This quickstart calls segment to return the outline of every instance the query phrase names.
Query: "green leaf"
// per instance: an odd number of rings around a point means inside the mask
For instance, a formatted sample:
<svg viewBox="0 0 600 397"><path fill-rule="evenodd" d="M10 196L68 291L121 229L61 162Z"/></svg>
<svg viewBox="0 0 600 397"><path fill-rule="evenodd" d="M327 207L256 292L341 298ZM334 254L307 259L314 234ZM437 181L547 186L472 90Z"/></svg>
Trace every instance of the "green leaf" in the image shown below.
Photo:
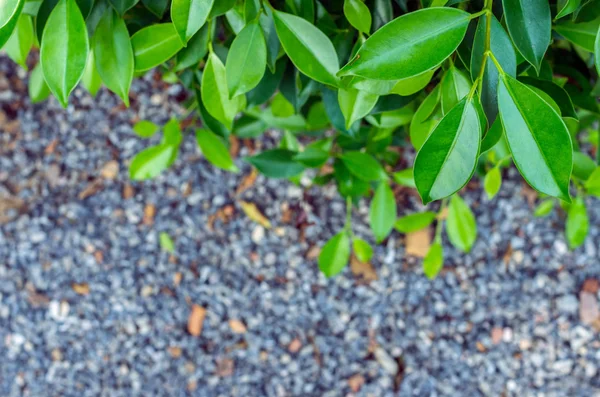
<svg viewBox="0 0 600 397"><path fill-rule="evenodd" d="M597 35L600 25L600 18L589 22L579 23L575 23L571 21L561 21L554 26L554 30L564 37L564 38L573 43L588 51L593 52L595 51L595 44Z"/></svg>
<svg viewBox="0 0 600 397"><path fill-rule="evenodd" d="M558 0L557 5L557 11L558 11L555 19L559 19L565 16L573 13L580 5L582 0Z"/></svg>
<svg viewBox="0 0 600 397"><path fill-rule="evenodd" d="M466 96L467 96L471 88L471 82L465 73L452 66L446 72L441 82L441 101L443 114L446 114L458 103Z"/></svg>
<svg viewBox="0 0 600 397"><path fill-rule="evenodd" d="M600 166L595 169L595 170L590 176L587 180L584 186L588 194L594 195L600 198Z"/></svg>
<svg viewBox="0 0 600 397"><path fill-rule="evenodd" d="M137 4L139 0L108 0L120 16L124 15L126 11L130 9Z"/></svg>
<svg viewBox="0 0 600 397"><path fill-rule="evenodd" d="M26 70L28 69L26 62L29 52L34 42L34 36L33 25L31 17L25 14L21 14L14 29L12 34L6 43L4 49L10 58Z"/></svg>
<svg viewBox="0 0 600 397"><path fill-rule="evenodd" d="M178 72L188 68L197 69L200 62L208 52L208 26L205 24L188 42L186 47L179 51L177 55L177 64L174 71Z"/></svg>
<svg viewBox="0 0 600 397"><path fill-rule="evenodd" d="M394 181L398 184L402 186L404 186L412 188L416 188L416 186L414 180L413 172L413 168L407 168L409 169L402 170L394 173L393 176Z"/></svg>
<svg viewBox="0 0 600 397"><path fill-rule="evenodd" d="M226 146L221 139L217 135L210 131L205 129L197 129L196 134L197 142L202 152L208 161L214 165L225 170L238 173L239 169L235 165Z"/></svg>
<svg viewBox="0 0 600 397"><path fill-rule="evenodd" d="M587 181L592 174L596 168L596 162L591 158L587 155L583 153L578 151L573 151L573 168L572 175L582 180L583 181Z"/></svg>
<svg viewBox="0 0 600 397"><path fill-rule="evenodd" d="M178 120L172 117L163 127L163 137L160 143L175 146L179 146L183 138L181 128Z"/></svg>
<svg viewBox="0 0 600 397"><path fill-rule="evenodd" d="M364 181L371 181L384 180L388 179L387 174L379 162L370 155L359 151L350 151L344 153L341 157L341 159L349 171L355 176Z"/></svg>
<svg viewBox="0 0 600 397"><path fill-rule="evenodd" d="M537 190L548 195L570 202L569 184L572 167L572 142L566 126L560 116L538 95L524 84L509 76L503 75L500 80L498 91L498 98L500 114L509 146L516 165L520 172L528 183Z"/></svg>
<svg viewBox="0 0 600 397"><path fill-rule="evenodd" d="M595 62L597 71L600 76L600 25L599 25L597 34L596 35L594 50L595 56Z"/></svg>
<svg viewBox="0 0 600 397"><path fill-rule="evenodd" d="M449 207L446 230L450 241L455 247L464 252L469 252L475 242L477 233L477 227L473 213L463 200L457 195L455 195L451 198Z"/></svg>
<svg viewBox="0 0 600 397"><path fill-rule="evenodd" d="M427 227L435 220L436 216L435 212L428 211L412 214L396 219L394 226L399 233L410 233L418 231L423 229Z"/></svg>
<svg viewBox="0 0 600 397"><path fill-rule="evenodd" d="M353 249L354 253L359 261L366 263L370 261L373 255L373 250L370 244L364 240L357 238L353 238Z"/></svg>
<svg viewBox="0 0 600 397"><path fill-rule="evenodd" d="M131 38L131 43L134 52L135 66L135 72L140 72L148 70L162 64L176 54L183 46L179 37L172 23L162 23L148 26L137 31Z"/></svg>
<svg viewBox="0 0 600 397"><path fill-rule="evenodd" d="M333 236L323 247L319 255L318 262L319 269L323 272L326 277L331 277L336 275L342 271L347 265L350 258L350 239L346 231L344 230Z"/></svg>
<svg viewBox="0 0 600 397"><path fill-rule="evenodd" d="M316 168L320 167L327 161L329 157L329 153L322 149L314 147L308 147L303 151L294 156L294 160L298 161L307 167Z"/></svg>
<svg viewBox="0 0 600 397"><path fill-rule="evenodd" d="M161 249L169 253L174 253L175 249L175 246L173 241L169 235L169 234L165 232L161 232L159 235L159 241Z"/></svg>
<svg viewBox="0 0 600 397"><path fill-rule="evenodd" d="M157 132L159 128L155 123L148 121L143 120L138 122L133 126L133 130L139 137L144 138L149 138Z"/></svg>
<svg viewBox="0 0 600 397"><path fill-rule="evenodd" d="M227 127L228 131L232 129L234 118L241 109L245 107L245 97L240 95L230 100L225 67L215 53L211 53L208 58L208 61L205 67L202 79L201 89L202 101L209 114Z"/></svg>
<svg viewBox="0 0 600 397"><path fill-rule="evenodd" d="M519 81L530 86L535 87L543 91L550 96L560 109L561 117L569 117L577 120L578 118L569 95L565 89L550 81L524 76L519 76Z"/></svg>
<svg viewBox="0 0 600 397"><path fill-rule="evenodd" d="M273 18L273 14L271 10L267 8L264 13L260 14L259 18L259 22L263 30L267 48L267 63L271 73L275 73L276 69L276 65L281 45L277 34Z"/></svg>
<svg viewBox="0 0 600 397"><path fill-rule="evenodd" d="M232 8L233 8L236 2L236 0L215 0L215 1L210 13L209 18L214 18L216 17L224 14Z"/></svg>
<svg viewBox="0 0 600 397"><path fill-rule="evenodd" d="M516 48L521 54L536 70L539 74L542 60L550 43L551 35L551 16L549 4L547 0L503 0L504 16L509 33Z"/></svg>
<svg viewBox="0 0 600 397"><path fill-rule="evenodd" d="M493 15L492 18L490 37L490 44L491 50L498 61L504 72L512 76L516 76L517 62L515 51L510 38L498 20ZM499 78L499 72L494 63L488 58L485 65L485 70L482 81L481 98L481 103L489 122L493 124L497 117L498 112L497 95L497 90ZM472 81L476 79L481 70L484 55L487 32L487 18L479 18L474 40L470 63L470 69Z"/></svg>
<svg viewBox="0 0 600 397"><path fill-rule="evenodd" d="M284 149L274 149L270 150L264 151L254 156L245 158L245 160L257 168L260 172L268 177L275 178L288 178L293 177L299 174L304 170L304 166L293 158L298 153Z"/></svg>
<svg viewBox="0 0 600 397"><path fill-rule="evenodd" d="M381 243L389 234L393 228L397 213L396 204L394 194L387 182L382 181L378 186L371 202L369 216L370 225L377 243Z"/></svg>
<svg viewBox="0 0 600 397"><path fill-rule="evenodd" d="M410 141L418 152L427 138L442 116L441 113L441 107L438 106L441 99L441 85L438 84L418 107L410 124ZM439 108L439 112L435 111Z"/></svg>
<svg viewBox="0 0 600 397"><path fill-rule="evenodd" d="M102 84L102 80L97 70L93 52L91 50L88 54L88 58L81 81L81 83L90 94L95 97L100 88Z"/></svg>
<svg viewBox="0 0 600 397"><path fill-rule="evenodd" d="M567 215L566 226L566 236L570 248L574 249L580 246L585 242L589 229L589 219L588 217L585 203L581 197L577 197L569 207Z"/></svg>
<svg viewBox="0 0 600 397"><path fill-rule="evenodd" d="M338 101L345 120L345 128L349 130L355 121L359 120L366 116L373 108L377 102L378 98L378 95L371 94L364 91L360 91L354 88L342 89L338 89Z"/></svg>
<svg viewBox="0 0 600 397"><path fill-rule="evenodd" d="M169 0L142 0L142 2L146 8L160 19L162 19L169 3Z"/></svg>
<svg viewBox="0 0 600 397"><path fill-rule="evenodd" d="M338 75L356 75L377 80L398 80L419 75L438 66L457 49L465 35L470 19L468 13L457 9L444 7L425 9L403 15L382 27L366 40L354 58L339 71Z"/></svg>
<svg viewBox="0 0 600 397"><path fill-rule="evenodd" d="M89 42L85 22L75 0L60 0L50 15L45 27L40 52L40 60L46 81L50 89L60 102L62 106L66 108L69 95L83 75L88 56Z"/></svg>
<svg viewBox="0 0 600 397"><path fill-rule="evenodd" d="M344 2L343 9L345 16L352 26L362 33L369 34L371 27L371 14L369 8L360 0L345 0Z"/></svg>
<svg viewBox="0 0 600 397"><path fill-rule="evenodd" d="M502 123L500 118L496 118L492 125L489 129L481 143L480 154L483 154L491 149L499 142L503 135L504 130L503 129Z"/></svg>
<svg viewBox="0 0 600 397"><path fill-rule="evenodd" d="M493 199L499 191L501 187L502 181L502 176L499 167L496 166L489 171L485 176L484 181L484 189L487 194L489 200Z"/></svg>
<svg viewBox="0 0 600 397"><path fill-rule="evenodd" d="M129 105L129 90L133 78L134 66L134 58L132 46L127 28L123 19L119 17L115 12L109 10L100 21L97 27L93 38L92 45L97 71L106 87L118 95L123 101L128 108Z"/></svg>
<svg viewBox="0 0 600 397"><path fill-rule="evenodd" d="M414 174L416 186L424 204L452 195L463 187L473 175L479 154L481 131L481 126L478 113L473 100L465 98L454 107L438 124L418 152L414 165Z"/></svg>
<svg viewBox="0 0 600 397"><path fill-rule="evenodd" d="M130 165L130 178L133 180L144 180L154 178L167 168L171 163L177 148L176 146L163 144L162 145L154 146L148 148L140 152L135 156Z"/></svg>
<svg viewBox="0 0 600 397"><path fill-rule="evenodd" d="M2 0L0 7L0 49L4 47L5 44L9 39L18 22L20 16L26 0Z"/></svg>
<svg viewBox="0 0 600 397"><path fill-rule="evenodd" d="M205 23L215 0L172 0L171 9L171 20L184 46L196 32L198 32Z"/></svg>
<svg viewBox="0 0 600 397"><path fill-rule="evenodd" d="M226 62L226 74L230 98L248 92L257 86L261 80L265 72L267 60L267 51L262 29L256 20L247 24L237 36L234 40L229 51Z"/></svg>
<svg viewBox="0 0 600 397"><path fill-rule="evenodd" d="M555 201L552 199L549 199L542 201L536 208L534 212L534 216L537 217L542 217L546 216L550 214L554 207Z"/></svg>
<svg viewBox="0 0 600 397"><path fill-rule="evenodd" d="M443 267L443 262L444 258L443 253L443 246L438 242L434 242L431 246L423 261L423 269L426 276L430 279L434 279L439 273Z"/></svg>
<svg viewBox="0 0 600 397"><path fill-rule="evenodd" d="M50 95L50 91L44 79L43 72L39 63L31 72L29 79L28 92L32 105L43 101Z"/></svg>
<svg viewBox="0 0 600 397"><path fill-rule="evenodd" d="M326 35L313 25L304 19L284 12L274 11L274 18L277 34L286 53L293 63L302 73L315 80L322 83L334 86L339 85L339 80L336 76L339 66L339 61L334 46Z"/></svg>

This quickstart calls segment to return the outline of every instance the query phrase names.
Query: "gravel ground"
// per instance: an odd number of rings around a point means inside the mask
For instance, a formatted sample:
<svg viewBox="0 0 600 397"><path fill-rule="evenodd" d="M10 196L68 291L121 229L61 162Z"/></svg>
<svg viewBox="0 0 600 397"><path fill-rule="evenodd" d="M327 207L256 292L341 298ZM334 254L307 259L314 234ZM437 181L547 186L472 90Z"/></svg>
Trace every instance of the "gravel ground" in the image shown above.
<svg viewBox="0 0 600 397"><path fill-rule="evenodd" d="M159 87L151 74L133 84L133 108L126 110L104 89L95 100L78 88L67 110L62 110L55 100L31 106L14 68L2 57L0 71L0 211L0 283L0 395L7 396L441 396L600 396L600 339L596 330L580 317L600 298L594 280L600 277L600 204L590 199L591 229L586 245L570 253L563 237L564 218L556 213L547 218L533 219L520 178L511 171L498 198L488 202L479 188L471 188L464 197L475 207L480 237L469 255L462 255L446 243L446 270L431 283L424 277L419 260L405 255L404 239L396 233L376 249L373 265L379 279L368 282L357 279L350 270L328 281L318 272L313 250L342 226L345 208L332 188L303 190L287 182L259 179L240 198L257 204L275 226L269 231L246 218L233 193L250 170L241 161L242 172L235 176L210 167L200 156L191 136L185 139L179 159L169 171L149 183L129 183L127 165L135 153L149 144L132 133L131 126L138 118L162 122L182 113L180 87ZM189 335L187 323L193 304L207 309L200 337ZM354 232L369 239L366 202L354 211ZM176 252L171 255L159 249L158 233L166 232L175 240ZM415 197L407 196L401 208L419 208ZM119 164L116 178L104 165Z"/></svg>

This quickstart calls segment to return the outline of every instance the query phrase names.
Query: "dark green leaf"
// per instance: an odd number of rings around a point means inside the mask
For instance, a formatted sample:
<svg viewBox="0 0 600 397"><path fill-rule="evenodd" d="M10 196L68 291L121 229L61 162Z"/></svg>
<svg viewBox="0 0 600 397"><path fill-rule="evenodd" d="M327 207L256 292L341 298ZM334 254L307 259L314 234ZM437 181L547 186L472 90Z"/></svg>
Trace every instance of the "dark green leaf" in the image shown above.
<svg viewBox="0 0 600 397"><path fill-rule="evenodd" d="M205 24L188 42L186 47L179 51L177 55L177 64L174 71L181 71L187 68L197 69L198 65L208 52L208 25Z"/></svg>
<svg viewBox="0 0 600 397"><path fill-rule="evenodd" d="M75 0L60 0L49 16L44 32L40 52L40 60L46 81L50 89L57 98L63 107L67 107L68 97L82 77L88 57L88 37L85 22Z"/></svg>
<svg viewBox="0 0 600 397"><path fill-rule="evenodd" d="M193 35L196 34L205 23L215 0L172 0L171 9L171 20L184 46L188 42Z"/></svg>
<svg viewBox="0 0 600 397"><path fill-rule="evenodd" d="M569 133L562 119L544 100L528 87L510 76L502 75L498 90L498 98L500 114L509 146L518 169L530 185L539 191L566 201L570 202L569 184L572 167L572 145Z"/></svg>
<svg viewBox="0 0 600 397"><path fill-rule="evenodd" d="M264 151L252 157L249 157L245 159L262 173L268 177L275 178L289 178L298 175L304 170L304 166L299 162L294 159L296 152L283 149L274 149L272 150Z"/></svg>
<svg viewBox="0 0 600 397"><path fill-rule="evenodd" d="M38 38L38 42L42 42L42 35L49 16L52 11L58 2L58 0L43 0L36 17L36 33ZM0 33L0 48L2 47L3 43L2 39L4 34ZM101 6L102 2L99 2L99 7ZM21 3L25 3L25 0L21 1ZM1 31L0 32L4 32L4 27ZM8 39L9 34L5 39ZM14 22L16 25L16 18Z"/></svg>
<svg viewBox="0 0 600 397"><path fill-rule="evenodd" d="M126 11L130 9L137 4L139 0L108 0L110 3L120 16L124 15Z"/></svg>
<svg viewBox="0 0 600 397"><path fill-rule="evenodd" d="M557 11L556 19L559 19L565 16L573 13L580 5L582 0L558 0L557 5Z"/></svg>
<svg viewBox="0 0 600 397"><path fill-rule="evenodd" d="M486 134L481 144L480 153L482 154L488 151L494 147L498 143L502 137L503 133L503 128L502 123L500 118L496 118L496 121L492 125Z"/></svg>
<svg viewBox="0 0 600 397"><path fill-rule="evenodd" d="M25 0L3 0L0 6L0 49L4 46L11 36L14 29L17 24L25 3Z"/></svg>
<svg viewBox="0 0 600 397"><path fill-rule="evenodd" d="M532 77L520 76L519 81L533 87L535 87L543 91L550 96L560 109L560 112L563 117L569 117L574 119L578 119L578 117L573 106L573 104L568 94L565 89L550 81L533 78Z"/></svg>
<svg viewBox="0 0 600 397"><path fill-rule="evenodd" d="M315 168L321 167L329 158L329 154L327 151L314 147L307 147L305 150L297 154L293 159L297 161L308 167Z"/></svg>
<svg viewBox="0 0 600 397"><path fill-rule="evenodd" d="M547 0L503 0L504 14L508 30L515 46L524 58L539 72L542 60L550 43L551 33L551 16L549 4Z"/></svg>
<svg viewBox="0 0 600 397"><path fill-rule="evenodd" d="M594 52L596 36L600 26L600 18L592 21L581 23L575 23L571 21L562 21L554 26L554 30L571 42L590 52Z"/></svg>
<svg viewBox="0 0 600 397"><path fill-rule="evenodd" d="M449 196L461 189L473 175L479 153L481 133L481 126L478 113L472 99L465 98L454 107L438 124L420 149L415 160L414 171L415 183L424 204Z"/></svg>
<svg viewBox="0 0 600 397"><path fill-rule="evenodd" d="M362 152L354 151L350 151L344 153L341 157L341 159L349 171L355 176L365 181L371 181L384 180L388 179L387 174L379 162L370 155Z"/></svg>
<svg viewBox="0 0 600 397"><path fill-rule="evenodd" d="M214 0L214 4L211 10L209 17L209 19L211 19L224 14L232 8L233 8L236 2L236 0Z"/></svg>
<svg viewBox="0 0 600 397"><path fill-rule="evenodd" d="M341 69L339 75L355 75L378 80L399 80L418 75L438 66L455 51L465 35L469 21L469 13L453 8L429 8L406 14L396 19L375 32L362 46L353 60Z"/></svg>
<svg viewBox="0 0 600 397"><path fill-rule="evenodd" d="M146 8L160 19L162 19L163 16L169 4L169 0L141 0L144 5Z"/></svg>

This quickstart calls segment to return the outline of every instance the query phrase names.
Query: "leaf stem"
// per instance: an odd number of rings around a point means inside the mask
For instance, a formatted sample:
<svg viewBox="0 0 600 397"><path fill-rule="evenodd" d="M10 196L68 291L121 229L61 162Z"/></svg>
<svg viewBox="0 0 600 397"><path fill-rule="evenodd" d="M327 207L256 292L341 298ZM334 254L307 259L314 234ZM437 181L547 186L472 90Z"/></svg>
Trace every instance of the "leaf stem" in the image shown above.
<svg viewBox="0 0 600 397"><path fill-rule="evenodd" d="M346 219L344 228L345 228L348 235L352 236L351 218L352 212L352 200L351 196L347 196L346 199Z"/></svg>
<svg viewBox="0 0 600 397"><path fill-rule="evenodd" d="M488 55L495 65L501 75L504 75L505 73L503 70L503 69L499 63L499 62L491 51L488 51Z"/></svg>
<svg viewBox="0 0 600 397"><path fill-rule="evenodd" d="M485 0L484 10L481 11L481 13L485 13L486 19L486 30L485 35L484 50L482 62L479 74L474 83L474 85L476 82L478 86L478 90L481 96L483 82L483 78L488 57L491 52L491 32L492 14L492 10L493 0ZM480 14L478 13L473 15Z"/></svg>

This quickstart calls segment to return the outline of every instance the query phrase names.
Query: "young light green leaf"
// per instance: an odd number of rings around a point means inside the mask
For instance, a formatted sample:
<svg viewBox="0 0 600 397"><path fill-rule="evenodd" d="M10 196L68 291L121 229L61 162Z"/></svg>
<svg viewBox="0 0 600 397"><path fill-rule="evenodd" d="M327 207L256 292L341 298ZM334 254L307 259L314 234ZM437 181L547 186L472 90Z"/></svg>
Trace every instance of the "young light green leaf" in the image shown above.
<svg viewBox="0 0 600 397"><path fill-rule="evenodd" d="M12 34L6 43L4 49L10 58L26 70L27 70L26 60L30 50L34 42L34 34L32 18L29 15L21 14L14 29Z"/></svg>
<svg viewBox="0 0 600 397"><path fill-rule="evenodd" d="M50 89L57 98L63 107L67 106L69 95L82 77L88 57L89 42L85 22L75 0L60 0L51 13L44 29L40 52L40 60L46 81Z"/></svg>
<svg viewBox="0 0 600 397"><path fill-rule="evenodd" d="M489 171L485 176L484 181L484 188L487 194L489 200L493 199L499 191L502 183L502 176L500 171L498 167L496 166Z"/></svg>
<svg viewBox="0 0 600 397"><path fill-rule="evenodd" d="M393 176L394 181L398 184L402 186L404 186L412 188L416 188L416 186L414 180L413 172L413 168L409 168L394 173Z"/></svg>
<svg viewBox="0 0 600 397"><path fill-rule="evenodd" d="M516 54L511 40L499 21L492 14L491 18L490 43L491 50L504 72L514 77L516 76L517 64ZM498 115L497 90L499 78L499 72L494 64L489 57L485 64L485 69L481 83L481 102L487 118L492 126ZM487 18L479 18L473 44L473 49L471 54L470 65L471 79L475 80L480 73L486 49L487 35Z"/></svg>
<svg viewBox="0 0 600 397"><path fill-rule="evenodd" d="M592 21L580 23L576 23L572 21L561 21L554 26L554 30L557 32L569 41L579 46L587 51L594 52L595 48L595 43L598 31L600 27L600 18Z"/></svg>
<svg viewBox="0 0 600 397"><path fill-rule="evenodd" d="M585 203L581 197L577 197L569 207L567 215L566 226L566 235L569 246L571 249L575 249L583 244L587 236L589 229L589 219L588 217Z"/></svg>
<svg viewBox="0 0 600 397"><path fill-rule="evenodd" d="M410 139L416 151L419 151L433 129L441 118L441 106L438 106L441 99L441 86L438 84L430 93L420 105L414 115L409 127L410 133Z"/></svg>
<svg viewBox="0 0 600 397"><path fill-rule="evenodd" d="M373 255L373 250L370 244L364 240L357 238L353 238L353 249L354 253L359 261L366 263L370 261Z"/></svg>
<svg viewBox="0 0 600 397"><path fill-rule="evenodd" d="M442 7L425 9L403 15L382 27L366 40L354 58L339 71L338 75L356 75L377 80L399 80L418 75L438 66L457 49L464 37L470 20L468 13L454 8Z"/></svg>
<svg viewBox="0 0 600 397"><path fill-rule="evenodd" d="M351 128L355 121L359 120L366 116L373 108L377 102L379 96L364 91L360 91L354 88L342 89L338 89L338 101L345 120L345 127L347 130Z"/></svg>
<svg viewBox="0 0 600 397"><path fill-rule="evenodd" d="M174 253L175 249L175 245L169 234L165 232L161 232L159 235L159 241L161 249L169 253Z"/></svg>
<svg viewBox="0 0 600 397"><path fill-rule="evenodd" d="M176 146L162 144L160 145L150 147L140 152L135 156L130 165L130 178L134 180L144 180L154 178L167 168L171 163L177 148Z"/></svg>
<svg viewBox="0 0 600 397"><path fill-rule="evenodd" d="M205 23L215 0L172 0L171 9L171 20L183 44L186 45L190 39Z"/></svg>
<svg viewBox="0 0 600 397"><path fill-rule="evenodd" d="M386 181L382 181L378 186L372 199L370 207L369 216L370 225L377 243L381 243L389 234L393 228L397 213L395 198L392 190Z"/></svg>
<svg viewBox="0 0 600 397"><path fill-rule="evenodd" d="M465 73L461 71L454 66L451 66L446 72L441 82L441 102L443 114L446 114L469 93L471 86L471 82Z"/></svg>
<svg viewBox="0 0 600 397"><path fill-rule="evenodd" d="M214 165L225 170L237 173L239 170L234 163L227 148L221 139L217 135L210 131L205 129L197 129L196 134L197 142L206 159Z"/></svg>
<svg viewBox="0 0 600 397"><path fill-rule="evenodd" d="M589 177L586 182L584 186L588 194L594 195L600 198L600 166L595 169L595 170Z"/></svg>
<svg viewBox="0 0 600 397"><path fill-rule="evenodd" d="M202 79L201 89L202 101L210 115L226 126L230 131L233 126L233 121L236 115L241 109L245 107L245 98L242 94L230 100L225 67L216 54L212 53L208 56L208 61L205 67Z"/></svg>
<svg viewBox="0 0 600 397"><path fill-rule="evenodd" d="M81 83L85 89L89 92L91 96L95 97L100 88L102 84L102 80L97 70L93 52L91 50L88 54L88 58L81 81Z"/></svg>
<svg viewBox="0 0 600 397"><path fill-rule="evenodd" d="M572 175L580 179L584 182L588 180L596 168L596 162L588 155L578 151L573 151L573 166Z"/></svg>
<svg viewBox="0 0 600 397"><path fill-rule="evenodd" d="M455 195L451 198L449 207L446 230L450 241L454 246L464 252L469 252L475 242L477 233L477 227L473 213L460 196Z"/></svg>
<svg viewBox="0 0 600 397"><path fill-rule="evenodd" d="M554 199L547 199L543 201L535 208L534 215L536 217L542 217L546 216L550 214L554 207L555 202Z"/></svg>
<svg viewBox="0 0 600 397"><path fill-rule="evenodd" d="M403 96L409 96L418 92L425 88L428 85L437 69L433 69L420 74L416 76L396 81L391 93Z"/></svg>
<svg viewBox="0 0 600 397"><path fill-rule="evenodd" d="M265 72L267 59L267 52L265 40L262 29L256 20L247 24L237 36L234 40L229 51L226 62L226 75L230 98L248 92L257 86L261 80Z"/></svg>
<svg viewBox="0 0 600 397"><path fill-rule="evenodd" d="M160 143L175 146L179 146L183 138L181 129L179 121L175 118L171 118L163 127L163 137Z"/></svg>
<svg viewBox="0 0 600 397"><path fill-rule="evenodd" d="M435 278L439 273L443 267L443 262L444 258L443 253L443 247L440 242L436 242L432 244L423 261L423 269L425 274L430 280Z"/></svg>
<svg viewBox="0 0 600 397"><path fill-rule="evenodd" d="M414 169L414 174L416 186L424 204L452 195L463 187L473 175L479 153L481 133L481 126L479 115L472 99L465 98L454 107L438 124L420 149L415 160Z"/></svg>
<svg viewBox="0 0 600 397"><path fill-rule="evenodd" d="M274 149L272 150L264 151L252 157L245 158L245 160L254 166L262 173L268 177L275 178L289 178L299 175L304 170L304 166L299 162L294 159L296 152L284 149Z"/></svg>
<svg viewBox="0 0 600 397"><path fill-rule="evenodd" d="M134 6L140 1L138 0L108 0L113 7L118 13L121 16L123 16L127 10L131 9Z"/></svg>
<svg viewBox="0 0 600 397"><path fill-rule="evenodd" d="M379 162L370 155L359 151L347 151L341 157L341 159L349 171L355 176L364 181L370 181L385 180L388 178L385 171Z"/></svg>
<svg viewBox="0 0 600 397"><path fill-rule="evenodd" d="M435 212L428 211L419 213L411 214L397 219L394 226L398 232L403 233L410 233L418 231L423 229L427 227L435 220L436 216Z"/></svg>
<svg viewBox="0 0 600 397"><path fill-rule="evenodd" d="M336 76L339 66L339 61L334 47L329 38L311 23L300 17L283 12L275 11L274 18L277 34L286 53L297 68L303 73L309 77L319 82L330 85L335 86L339 85L339 80Z"/></svg>
<svg viewBox="0 0 600 397"><path fill-rule="evenodd" d="M131 44L133 48L135 64L135 71L140 72L148 70L165 62L178 52L183 46L179 36L172 23L163 23L148 26L137 31L131 38Z"/></svg>
<svg viewBox="0 0 600 397"><path fill-rule="evenodd" d="M509 146L516 165L520 172L528 183L537 190L548 195L570 202L569 184L572 168L572 143L568 130L560 116L542 98L529 88L510 76L502 75L500 81L498 91L498 99L500 114Z"/></svg>
<svg viewBox="0 0 600 397"><path fill-rule="evenodd" d="M43 72L40 64L38 63L34 69L32 70L29 78L29 82L28 91L31 102L34 104L44 101L50 95L50 91L44 79Z"/></svg>
<svg viewBox="0 0 600 397"><path fill-rule="evenodd" d="M139 137L144 138L148 138L154 135L158 131L159 127L154 123L146 120L143 120L138 122L133 126L133 130Z"/></svg>
<svg viewBox="0 0 600 397"><path fill-rule="evenodd" d="M336 275L342 271L347 265L350 258L350 239L347 232L344 230L333 236L323 247L319 255L318 262L319 268L324 274L328 278Z"/></svg>
<svg viewBox="0 0 600 397"><path fill-rule="evenodd" d="M362 0L345 0L344 2L343 9L345 16L352 26L362 33L369 34L371 27L371 14L369 8L364 4Z"/></svg>
<svg viewBox="0 0 600 397"><path fill-rule="evenodd" d="M132 46L127 28L124 20L111 10L109 10L100 21L93 37L92 45L97 71L107 88L116 93L123 101L128 108L129 105L129 89L133 78L134 66L134 56Z"/></svg>
<svg viewBox="0 0 600 397"><path fill-rule="evenodd" d="M551 15L549 2L545 0L503 0L504 15L509 33L517 49L526 60L539 72L542 60L550 43L551 33Z"/></svg>
<svg viewBox="0 0 600 397"><path fill-rule="evenodd" d="M557 11L556 19L559 19L565 16L573 13L580 5L582 0L558 0L557 5Z"/></svg>
<svg viewBox="0 0 600 397"><path fill-rule="evenodd" d="M3 0L0 6L0 49L4 47L5 44L9 39L18 21L25 3L25 0Z"/></svg>

